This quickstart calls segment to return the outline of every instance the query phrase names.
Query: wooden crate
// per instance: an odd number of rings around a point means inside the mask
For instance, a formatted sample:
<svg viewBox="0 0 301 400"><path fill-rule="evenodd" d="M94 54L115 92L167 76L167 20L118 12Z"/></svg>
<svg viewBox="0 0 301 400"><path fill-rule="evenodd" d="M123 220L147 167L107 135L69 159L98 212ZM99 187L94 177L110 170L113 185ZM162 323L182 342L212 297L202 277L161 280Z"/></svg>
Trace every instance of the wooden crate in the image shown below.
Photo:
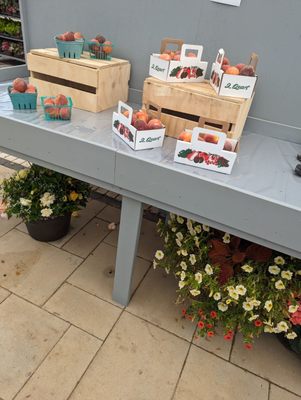
<svg viewBox="0 0 301 400"><path fill-rule="evenodd" d="M223 124L227 123L228 128L227 133L228 138L239 139L243 130L253 98L246 99L218 96L208 81L200 83L171 83L164 82L152 77L148 77L144 82L143 97L143 102L144 106L148 102L154 103L162 108L161 120L166 126L166 132L167 136L176 137L185 129L192 129L198 125L200 117L206 120L205 127L217 130L222 130ZM217 121L221 121L220 125Z"/></svg>
<svg viewBox="0 0 301 400"><path fill-rule="evenodd" d="M38 88L39 96L54 96L61 93L72 98L74 107L93 112L98 112L116 106L119 100L127 101L128 97L128 85L130 74L130 63L126 60L113 58L109 61L103 60L96 60L90 59L88 53L84 53L80 59L66 59L59 58L57 49L42 49L32 50L27 56L27 63L30 74L30 82Z"/></svg>

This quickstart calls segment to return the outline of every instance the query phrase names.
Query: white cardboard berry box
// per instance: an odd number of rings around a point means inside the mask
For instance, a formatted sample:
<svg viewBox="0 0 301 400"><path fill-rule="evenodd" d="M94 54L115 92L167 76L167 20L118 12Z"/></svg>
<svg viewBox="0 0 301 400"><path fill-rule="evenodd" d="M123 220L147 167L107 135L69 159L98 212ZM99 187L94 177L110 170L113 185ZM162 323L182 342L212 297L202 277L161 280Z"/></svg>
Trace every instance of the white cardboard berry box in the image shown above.
<svg viewBox="0 0 301 400"><path fill-rule="evenodd" d="M150 63L149 74L154 77L167 82L182 82L189 82L193 83L198 82L202 82L205 78L208 62L202 61L203 46L196 45L182 44L182 42L175 39L163 39L161 46L161 53L163 53L169 43L177 44L179 50L181 50L179 61L173 60L165 60L160 58L160 54L153 53L150 58ZM187 56L188 53L194 54L196 57Z"/></svg>
<svg viewBox="0 0 301 400"><path fill-rule="evenodd" d="M231 143L233 144L233 151L224 150L224 147L227 137L225 133L198 127L195 127L192 132L191 142L181 141L183 140L177 140L174 158L174 161L197 168L202 168L230 175L237 156L237 140L231 139ZM211 136L215 142L211 143L199 140L199 135L204 136ZM188 129L187 132L191 132Z"/></svg>
<svg viewBox="0 0 301 400"><path fill-rule="evenodd" d="M149 149L157 147L162 147L165 135L165 127L161 129L145 130L138 130L131 124L133 112L133 108L121 101L119 101L118 106L118 112L113 112L112 125L112 129L114 133L118 136L134 150L138 150ZM128 111L127 116L123 114L123 110ZM159 114L158 117L159 120Z"/></svg>
<svg viewBox="0 0 301 400"><path fill-rule="evenodd" d="M226 74L222 69L223 62L225 55L224 49L220 49L217 56L216 61L213 63L210 78L210 83L216 92L218 94L222 96L237 97L243 98L247 99L252 97L254 92L258 77L257 75L253 76L249 76L235 75ZM254 70L256 68L258 57L254 52L251 57L250 64L254 66Z"/></svg>

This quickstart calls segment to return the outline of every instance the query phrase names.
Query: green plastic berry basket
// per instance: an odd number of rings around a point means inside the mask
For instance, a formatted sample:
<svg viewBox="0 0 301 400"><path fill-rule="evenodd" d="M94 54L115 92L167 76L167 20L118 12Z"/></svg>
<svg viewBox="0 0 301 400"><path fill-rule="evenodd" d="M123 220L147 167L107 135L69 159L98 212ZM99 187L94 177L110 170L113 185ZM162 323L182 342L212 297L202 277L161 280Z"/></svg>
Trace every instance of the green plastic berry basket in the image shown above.
<svg viewBox="0 0 301 400"><path fill-rule="evenodd" d="M114 46L113 44L108 45L108 44L99 43L92 41L88 41L90 42L87 42L89 50L90 58L93 59L97 59L106 60L110 61L112 58L111 53L106 53L108 52L103 51L103 48L108 47L110 47L112 50Z"/></svg>
<svg viewBox="0 0 301 400"><path fill-rule="evenodd" d="M64 41L60 40L55 37L54 40L55 40L59 55L60 58L65 58L78 59L80 58L83 51L84 45L84 39L80 39L73 41Z"/></svg>
<svg viewBox="0 0 301 400"><path fill-rule="evenodd" d="M67 97L68 103L67 105L63 105L45 104L45 100L48 99L53 99L54 101L55 97L53 96L42 96L41 99L41 104L44 112L45 120L50 121L66 121L71 119L72 109L73 103L71 97Z"/></svg>
<svg viewBox="0 0 301 400"><path fill-rule="evenodd" d="M13 86L8 86L8 91L13 107L14 110L36 110L37 108L37 92L35 93L11 93L12 87Z"/></svg>

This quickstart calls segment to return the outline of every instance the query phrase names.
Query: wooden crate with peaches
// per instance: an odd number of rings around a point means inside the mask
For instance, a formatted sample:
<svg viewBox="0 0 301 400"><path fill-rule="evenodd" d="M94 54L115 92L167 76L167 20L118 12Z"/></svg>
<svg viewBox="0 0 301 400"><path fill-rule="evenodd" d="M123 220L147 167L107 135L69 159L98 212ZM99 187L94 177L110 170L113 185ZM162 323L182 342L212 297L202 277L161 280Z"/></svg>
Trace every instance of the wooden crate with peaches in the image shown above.
<svg viewBox="0 0 301 400"><path fill-rule="evenodd" d="M152 105L148 104L144 109L139 110L135 110L127 104L119 100L118 111L113 113L112 124L112 131L133 149L138 150L148 149L162 146L163 144L165 133L165 127L160 120L161 114L160 108L153 104Z"/></svg>

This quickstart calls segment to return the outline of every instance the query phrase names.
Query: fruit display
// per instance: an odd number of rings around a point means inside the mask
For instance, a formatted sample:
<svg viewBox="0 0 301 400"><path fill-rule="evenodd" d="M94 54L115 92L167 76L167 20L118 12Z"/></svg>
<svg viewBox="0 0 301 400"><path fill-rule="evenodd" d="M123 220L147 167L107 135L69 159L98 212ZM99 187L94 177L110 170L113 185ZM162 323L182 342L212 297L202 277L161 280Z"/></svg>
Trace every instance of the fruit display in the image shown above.
<svg viewBox="0 0 301 400"><path fill-rule="evenodd" d="M152 54L151 56L149 74L159 79L169 82L199 82L204 80L208 64L207 62L202 61L203 46L183 44L183 41L175 39L163 39L161 46L161 52ZM167 47L171 44L177 46L177 49L170 49Z"/></svg>
<svg viewBox="0 0 301 400"><path fill-rule="evenodd" d="M74 32L68 31L62 34L57 35L57 37L56 37L58 40L70 42L73 41L83 41L84 39L84 37L81 32Z"/></svg>
<svg viewBox="0 0 301 400"><path fill-rule="evenodd" d="M219 136L212 134L207 134L209 133L205 134L199 134L198 139L199 141L204 142L215 144L217 144L219 140ZM237 141L232 139L227 138L225 141L224 145L223 150L228 151L234 152L237 144ZM191 142L192 138L192 132L186 131L184 131L179 135L178 140L179 140L187 142Z"/></svg>
<svg viewBox="0 0 301 400"><path fill-rule="evenodd" d="M91 39L88 43L90 55L91 58L109 60L111 60L111 54L113 50L113 46L112 42L106 39L102 34L98 34L95 38Z"/></svg>
<svg viewBox="0 0 301 400"><path fill-rule="evenodd" d="M46 96L41 97L41 101L44 112L45 118L47 120L71 120L72 104L72 99L62 94L57 94L59 95L55 96L45 97Z"/></svg>
<svg viewBox="0 0 301 400"><path fill-rule="evenodd" d="M0 14L1 14L14 17L20 17L19 2L18 0L1 0L0 3Z"/></svg>
<svg viewBox="0 0 301 400"><path fill-rule="evenodd" d="M37 90L35 86L31 84L27 84L25 80L21 78L16 78L8 89L9 95L14 109L21 110L35 110L37 101Z"/></svg>
<svg viewBox="0 0 301 400"><path fill-rule="evenodd" d="M60 34L55 37L55 40L57 47L60 58L68 58L79 59L83 53L84 43L85 39L81 32L77 32L67 31L66 33Z"/></svg>

